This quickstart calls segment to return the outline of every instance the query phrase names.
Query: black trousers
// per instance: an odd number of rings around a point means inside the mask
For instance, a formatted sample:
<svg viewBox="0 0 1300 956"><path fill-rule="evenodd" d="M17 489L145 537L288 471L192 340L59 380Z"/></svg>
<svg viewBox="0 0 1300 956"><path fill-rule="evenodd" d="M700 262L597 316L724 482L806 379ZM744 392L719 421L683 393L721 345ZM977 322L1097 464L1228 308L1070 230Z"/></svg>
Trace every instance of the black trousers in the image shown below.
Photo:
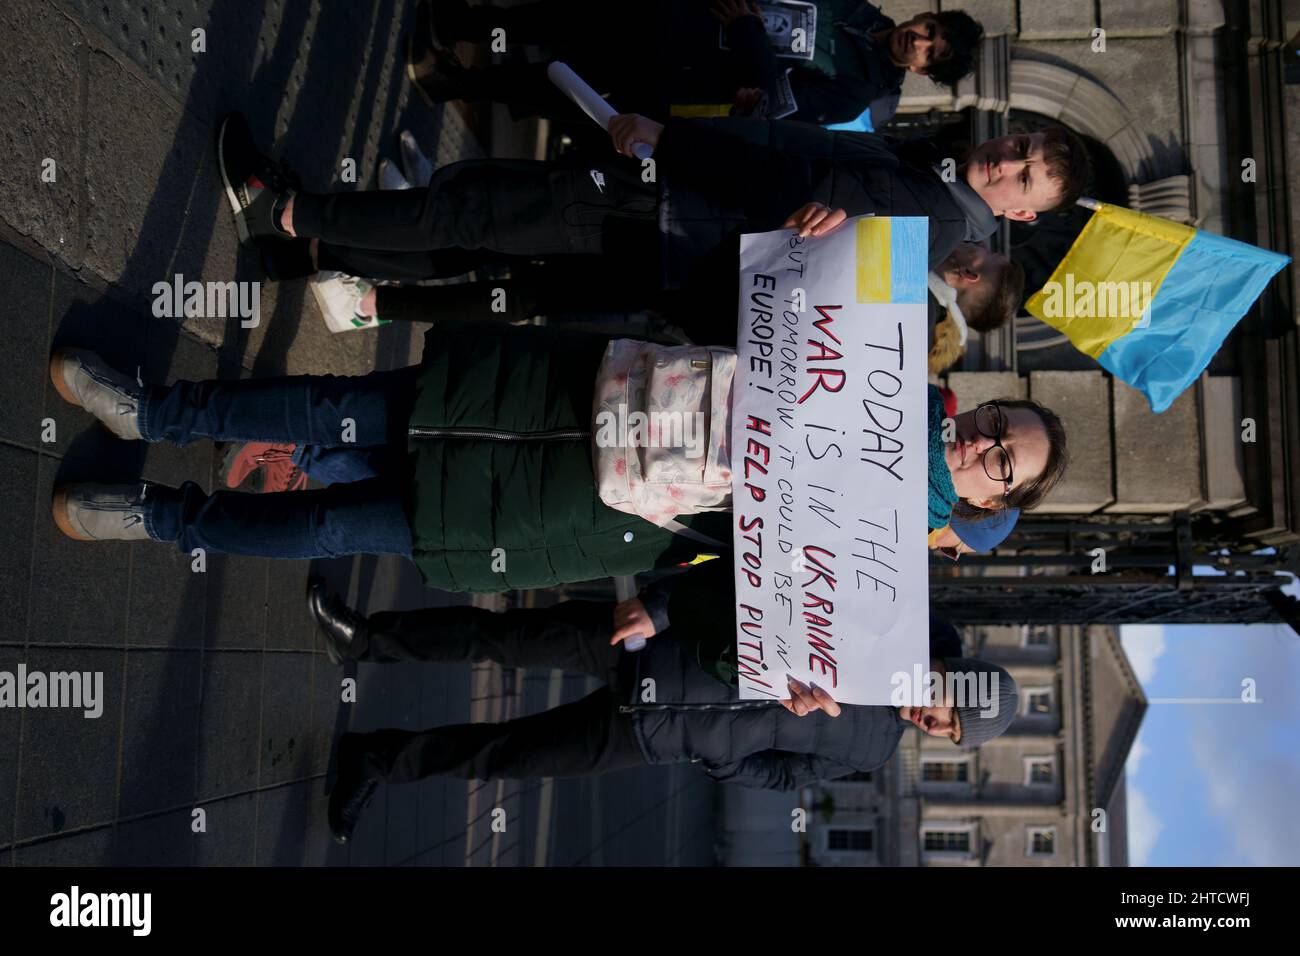
<svg viewBox="0 0 1300 956"><path fill-rule="evenodd" d="M570 601L545 609L520 609L497 613L470 607L432 608L406 612L381 612L371 616L368 634L359 635L352 655L360 661L492 661L508 667L559 668L605 679L607 686L578 701L540 713L503 722L450 725L416 732L392 729L364 734L367 771L393 782L408 782L435 775L482 779L580 776L645 765L629 716L617 713L622 691L619 677L621 649L608 643L613 632L613 603Z"/></svg>
<svg viewBox="0 0 1300 956"><path fill-rule="evenodd" d="M611 153L608 159L554 162L507 160L469 160L438 168L427 188L324 194L299 193L294 200L294 228L299 237L320 239L323 262L351 274L383 279L408 280L445 276L477 257L509 261L552 256L587 256L622 262L648 281L659 281L657 185L642 182L640 164Z"/></svg>
<svg viewBox="0 0 1300 956"><path fill-rule="evenodd" d="M528 321L539 315L555 320L579 321L617 313L661 311L671 296L654 283L643 281L599 257L553 257L544 263L530 262L511 267L509 278L484 279L437 286L411 285L384 285L377 287L377 312L381 318L391 321L435 322L441 319L484 319L506 322Z"/></svg>

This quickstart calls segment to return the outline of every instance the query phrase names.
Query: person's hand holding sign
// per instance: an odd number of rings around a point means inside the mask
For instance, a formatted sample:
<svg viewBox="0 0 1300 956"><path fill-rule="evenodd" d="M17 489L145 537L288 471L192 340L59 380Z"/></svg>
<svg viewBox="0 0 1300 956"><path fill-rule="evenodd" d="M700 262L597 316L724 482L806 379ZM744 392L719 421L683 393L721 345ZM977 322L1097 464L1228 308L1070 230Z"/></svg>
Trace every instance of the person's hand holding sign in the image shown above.
<svg viewBox="0 0 1300 956"><path fill-rule="evenodd" d="M614 611L614 632L609 644L614 645L638 637L648 639L656 633L656 628L642 601L637 598L631 598L616 604Z"/></svg>
<svg viewBox="0 0 1300 956"><path fill-rule="evenodd" d="M638 114L620 114L611 118L608 125L608 131L616 151L625 156L633 157L632 147L635 142L644 142L652 148L656 147L664 127L659 123Z"/></svg>
<svg viewBox="0 0 1300 956"><path fill-rule="evenodd" d="M828 692L814 685L810 687L789 676L788 685L792 697L779 700L783 706L794 715L802 717L819 710L824 711L829 717L839 717L841 709Z"/></svg>
<svg viewBox="0 0 1300 956"><path fill-rule="evenodd" d="M760 12L756 4L745 0L712 0L711 9L712 15L725 26L742 17L748 16L761 17Z"/></svg>
<svg viewBox="0 0 1300 956"><path fill-rule="evenodd" d="M794 228L798 230L801 237L820 237L825 235L848 219L846 209L840 208L833 210L820 202L810 202L793 213L783 224L783 228Z"/></svg>

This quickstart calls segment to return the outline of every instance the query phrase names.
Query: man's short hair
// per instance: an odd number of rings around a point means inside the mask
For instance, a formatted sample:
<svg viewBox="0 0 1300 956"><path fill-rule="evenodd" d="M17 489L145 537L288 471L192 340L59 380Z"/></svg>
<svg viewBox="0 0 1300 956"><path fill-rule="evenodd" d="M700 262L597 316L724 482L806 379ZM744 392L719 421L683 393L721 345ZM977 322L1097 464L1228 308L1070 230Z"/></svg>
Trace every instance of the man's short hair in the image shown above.
<svg viewBox="0 0 1300 956"><path fill-rule="evenodd" d="M1054 125L1044 128L1043 158L1047 176L1058 184L1062 191L1057 203L1050 211L1072 206L1081 195L1091 175L1091 165L1087 149L1081 138L1064 126Z"/></svg>
<svg viewBox="0 0 1300 956"><path fill-rule="evenodd" d="M1022 267L1009 258L997 271L996 278L989 282L986 290L983 283L971 290L970 304L960 303L969 328L973 331L982 333L989 332L1001 327L1019 312L1023 300L1025 281L1025 273Z"/></svg>
<svg viewBox="0 0 1300 956"><path fill-rule="evenodd" d="M963 11L952 9L932 16L944 34L951 54L945 59L934 63L924 72L937 83L953 87L964 77L973 72L975 65L975 57L981 45L984 34L982 25Z"/></svg>

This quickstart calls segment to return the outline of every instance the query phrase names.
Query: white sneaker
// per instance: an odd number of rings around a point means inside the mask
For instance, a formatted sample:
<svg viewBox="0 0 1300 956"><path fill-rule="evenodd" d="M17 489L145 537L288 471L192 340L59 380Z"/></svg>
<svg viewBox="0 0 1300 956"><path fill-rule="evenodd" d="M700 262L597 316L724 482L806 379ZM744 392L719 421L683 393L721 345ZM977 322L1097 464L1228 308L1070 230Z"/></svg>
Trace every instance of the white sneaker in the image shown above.
<svg viewBox="0 0 1300 956"><path fill-rule="evenodd" d="M67 537L81 541L108 540L145 540L150 537L144 526L145 498L153 483L141 481L134 484L117 484L75 483L56 486L52 502L52 516L56 525Z"/></svg>
<svg viewBox="0 0 1300 956"><path fill-rule="evenodd" d="M399 171L395 164L385 158L380 163L378 170L378 181L380 190L404 190L413 188L413 184Z"/></svg>
<svg viewBox="0 0 1300 956"><path fill-rule="evenodd" d="M436 166L422 150L410 130L403 130L399 137L400 157L403 171L407 181L416 186L425 187L429 185Z"/></svg>
<svg viewBox="0 0 1300 956"><path fill-rule="evenodd" d="M330 331L336 333L361 329L376 328L390 323L375 316L364 316L359 311L362 299L373 288L373 284L363 279L335 271L320 271L309 279L309 286Z"/></svg>

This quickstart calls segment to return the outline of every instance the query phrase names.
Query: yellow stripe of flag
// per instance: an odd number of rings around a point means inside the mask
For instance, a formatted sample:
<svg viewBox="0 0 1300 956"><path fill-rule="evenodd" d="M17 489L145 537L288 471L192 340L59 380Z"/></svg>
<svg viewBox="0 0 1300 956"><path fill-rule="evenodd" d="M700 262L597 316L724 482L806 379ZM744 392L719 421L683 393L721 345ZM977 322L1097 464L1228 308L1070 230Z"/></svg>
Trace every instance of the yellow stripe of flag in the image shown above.
<svg viewBox="0 0 1300 956"><path fill-rule="evenodd" d="M890 218L867 217L858 220L856 235L856 257L857 301L861 303L888 303L892 301L892 231Z"/></svg>
<svg viewBox="0 0 1300 956"><path fill-rule="evenodd" d="M1067 335L1075 347L1096 359L1113 342L1130 332L1141 318L1141 308L1132 308L1129 292L1142 291L1144 306L1148 308L1169 270L1196 233L1195 228L1113 205L1101 204L1057 267L1048 283L1025 303L1028 312ZM1131 303L1127 311L1114 307L1121 299Z"/></svg>

